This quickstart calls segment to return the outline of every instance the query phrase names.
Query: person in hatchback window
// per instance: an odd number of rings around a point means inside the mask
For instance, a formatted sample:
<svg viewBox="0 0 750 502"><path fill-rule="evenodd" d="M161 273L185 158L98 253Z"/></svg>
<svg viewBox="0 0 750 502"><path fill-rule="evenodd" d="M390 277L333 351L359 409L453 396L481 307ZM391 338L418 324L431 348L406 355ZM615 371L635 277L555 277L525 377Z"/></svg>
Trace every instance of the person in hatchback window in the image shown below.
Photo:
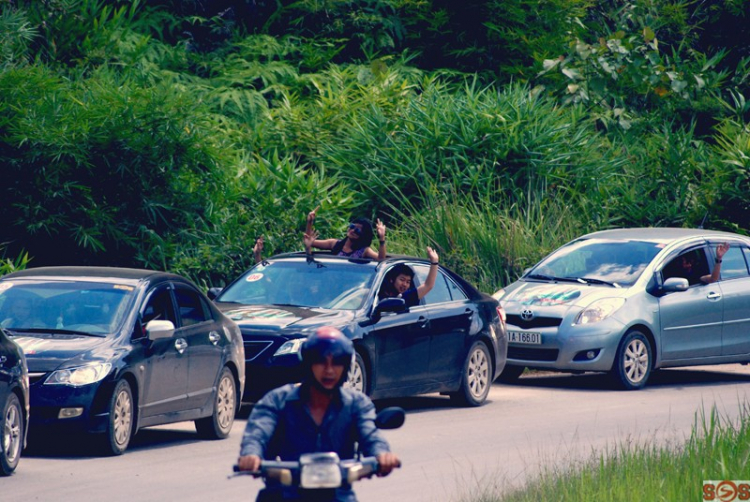
<svg viewBox="0 0 750 502"><path fill-rule="evenodd" d="M307 254L311 253L312 248L330 250L333 255L356 258L376 259L380 261L384 260L386 256L386 226L378 219L376 225L376 230L379 241L379 248L377 252L370 247L373 237L373 229L372 222L365 218L357 218L349 224L346 235L343 239L319 239L319 234L314 229L314 222L318 208L317 207L307 215L306 228L303 240Z"/></svg>

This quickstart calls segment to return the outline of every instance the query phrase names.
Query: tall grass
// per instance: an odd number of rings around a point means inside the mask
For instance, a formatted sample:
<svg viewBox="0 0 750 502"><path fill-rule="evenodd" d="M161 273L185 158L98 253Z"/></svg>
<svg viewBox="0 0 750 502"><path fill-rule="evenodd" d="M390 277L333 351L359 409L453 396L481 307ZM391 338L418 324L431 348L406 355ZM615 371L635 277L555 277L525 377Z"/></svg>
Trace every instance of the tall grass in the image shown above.
<svg viewBox="0 0 750 502"><path fill-rule="evenodd" d="M482 494L469 500L488 502L537 502L541 501L570 502L590 501L615 502L641 502L702 500L702 480L750 480L750 407L743 403L739 419L733 420L723 417L714 407L707 416L704 411L697 414L691 436L684 445L670 444L663 446L647 442L622 444L611 451L596 455L582 465L545 468L538 479L530 482L524 488L505 494Z"/></svg>

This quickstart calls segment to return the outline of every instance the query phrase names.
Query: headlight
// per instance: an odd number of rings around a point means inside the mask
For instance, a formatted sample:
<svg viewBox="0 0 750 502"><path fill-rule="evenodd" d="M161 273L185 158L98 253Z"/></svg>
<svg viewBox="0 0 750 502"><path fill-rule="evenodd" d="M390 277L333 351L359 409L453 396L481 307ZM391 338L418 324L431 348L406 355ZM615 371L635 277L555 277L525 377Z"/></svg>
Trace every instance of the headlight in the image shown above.
<svg viewBox="0 0 750 502"><path fill-rule="evenodd" d="M113 366L109 363L94 363L87 365L73 368L57 370L52 373L43 384L48 385L60 384L76 387L87 385L100 381L106 377Z"/></svg>
<svg viewBox="0 0 750 502"><path fill-rule="evenodd" d="M275 353L274 356L278 356L290 354L295 354L300 352L301 347L305 340L305 338L300 338L285 342Z"/></svg>
<svg viewBox="0 0 750 502"><path fill-rule="evenodd" d="M615 312L624 305L626 299L620 298L605 298L593 302L593 303L584 309L576 318L574 322L574 325L595 323L604 320Z"/></svg>
<svg viewBox="0 0 750 502"><path fill-rule="evenodd" d="M499 301L504 297L506 293L505 289L501 289L490 295L494 298Z"/></svg>

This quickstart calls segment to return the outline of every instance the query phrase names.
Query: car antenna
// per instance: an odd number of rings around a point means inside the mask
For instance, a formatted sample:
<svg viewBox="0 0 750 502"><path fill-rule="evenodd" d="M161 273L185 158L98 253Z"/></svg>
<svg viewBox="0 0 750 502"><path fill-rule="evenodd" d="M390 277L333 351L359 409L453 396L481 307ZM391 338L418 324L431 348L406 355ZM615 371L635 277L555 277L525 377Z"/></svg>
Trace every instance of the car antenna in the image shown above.
<svg viewBox="0 0 750 502"><path fill-rule="evenodd" d="M698 227L699 229L703 229L704 227L704 225L709 213L709 211L707 211L702 220L699 226Z"/></svg>

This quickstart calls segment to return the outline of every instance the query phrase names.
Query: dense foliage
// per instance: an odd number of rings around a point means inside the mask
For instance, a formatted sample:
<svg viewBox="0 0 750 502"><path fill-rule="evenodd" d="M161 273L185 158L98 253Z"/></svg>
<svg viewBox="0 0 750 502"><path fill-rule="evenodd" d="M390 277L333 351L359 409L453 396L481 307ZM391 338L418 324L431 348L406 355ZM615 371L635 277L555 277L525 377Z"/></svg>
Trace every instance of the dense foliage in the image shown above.
<svg viewBox="0 0 750 502"><path fill-rule="evenodd" d="M587 231L618 226L704 226L750 232L750 107L746 100L750 83L749 3L739 0L470 0L459 3L445 0L226 0L204 1L144 0L0 1L0 164L3 168L0 243L5 268L54 264L102 264L167 269L187 274L203 284L219 285L253 263L250 249L259 235L266 236L265 254L299 249L305 213L320 204L318 227L323 236L340 236L348 218L359 215L383 219L388 226L390 251L422 254L425 245L436 245L445 262L490 292L514 279L522 269L567 240Z"/></svg>

